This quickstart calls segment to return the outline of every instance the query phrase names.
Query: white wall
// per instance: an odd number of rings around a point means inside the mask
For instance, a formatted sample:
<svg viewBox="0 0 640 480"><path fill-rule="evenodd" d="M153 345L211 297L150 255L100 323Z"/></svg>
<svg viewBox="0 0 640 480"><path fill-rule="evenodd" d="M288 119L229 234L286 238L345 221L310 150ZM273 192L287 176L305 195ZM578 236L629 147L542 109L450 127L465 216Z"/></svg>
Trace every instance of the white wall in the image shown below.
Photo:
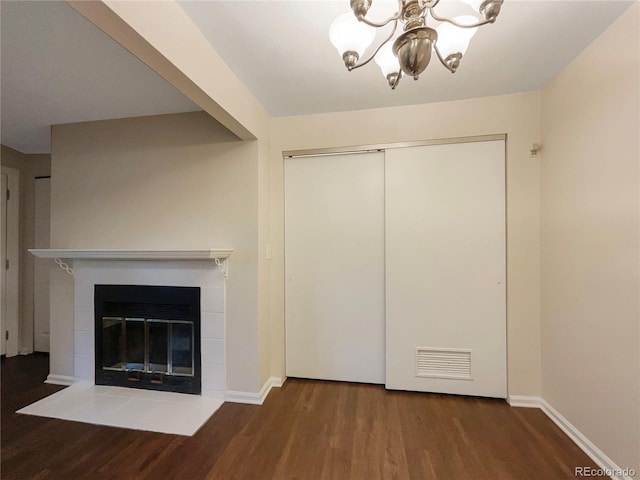
<svg viewBox="0 0 640 480"><path fill-rule="evenodd" d="M398 142L507 133L507 265L508 388L511 395L540 395L540 366L539 271L539 160L528 156L529 145L540 140L539 93L521 94L421 105L273 119L271 141L272 178L271 229L273 259L271 268L272 374L277 376L284 375L284 294L283 151Z"/></svg>
<svg viewBox="0 0 640 480"><path fill-rule="evenodd" d="M543 159L542 164L542 397L621 467L640 469L640 437L639 246L639 197L640 67L639 6L637 2L542 90Z"/></svg>
<svg viewBox="0 0 640 480"><path fill-rule="evenodd" d="M230 274L227 285L226 321L227 359L227 388L234 391L257 392L262 385L260 379L258 325L258 141L242 142L203 112L190 113L53 126L52 135L52 203L51 248L201 249L206 248L233 248L234 252L230 259ZM52 279L52 307L51 374L73 376L72 318L73 306L65 305L65 301L72 293L72 283L57 271Z"/></svg>

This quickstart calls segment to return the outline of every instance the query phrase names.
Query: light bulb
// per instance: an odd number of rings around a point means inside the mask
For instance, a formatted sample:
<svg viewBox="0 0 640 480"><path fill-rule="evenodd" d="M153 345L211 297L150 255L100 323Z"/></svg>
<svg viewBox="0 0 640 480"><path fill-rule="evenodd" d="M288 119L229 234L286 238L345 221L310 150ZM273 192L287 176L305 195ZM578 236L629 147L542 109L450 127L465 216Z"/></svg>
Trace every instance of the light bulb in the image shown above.
<svg viewBox="0 0 640 480"><path fill-rule="evenodd" d="M438 36L437 45L439 51L444 58L451 54L460 53L464 55L468 48L471 39L479 29L477 27L471 28L464 28L458 27L449 23L442 23L437 29ZM462 15L453 19L460 24L469 25L478 24L478 19L470 15Z"/></svg>
<svg viewBox="0 0 640 480"><path fill-rule="evenodd" d="M391 73L400 73L400 67L399 62L397 58L394 54L392 49L393 43L389 42L382 47L375 57L375 61L380 68L384 77L387 78Z"/></svg>
<svg viewBox="0 0 640 480"><path fill-rule="evenodd" d="M341 56L348 52L355 52L360 57L362 56L369 45L373 42L375 35L375 30L371 27L357 20L353 13L349 12L339 16L332 23L329 31L330 41L336 48Z"/></svg>
<svg viewBox="0 0 640 480"><path fill-rule="evenodd" d="M462 2L467 4L477 12L481 11L480 10L480 7L482 4L484 0L462 0Z"/></svg>

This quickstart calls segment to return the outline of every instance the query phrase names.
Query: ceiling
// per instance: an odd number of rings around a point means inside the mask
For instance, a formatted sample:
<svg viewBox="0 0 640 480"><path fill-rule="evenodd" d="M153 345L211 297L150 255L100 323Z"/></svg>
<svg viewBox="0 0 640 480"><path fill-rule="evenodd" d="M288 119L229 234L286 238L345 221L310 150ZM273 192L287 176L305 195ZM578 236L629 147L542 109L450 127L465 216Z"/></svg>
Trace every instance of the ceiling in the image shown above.
<svg viewBox="0 0 640 480"><path fill-rule="evenodd" d="M0 5L1 27L1 137L2 143L24 153L46 153L50 151L50 126L55 124L201 110L172 86L64 2L58 1L11 1L1 0Z"/></svg>
<svg viewBox="0 0 640 480"><path fill-rule="evenodd" d="M373 63L351 72L347 71L338 53L329 41L328 33L331 22L340 14L350 11L348 0L326 1L206 1L180 0L179 3L234 72L247 86L273 117L425 103L537 90L551 79L624 11L633 2L612 0L538 0L534 1L506 0L496 24L479 28L457 73L453 76L435 58L417 82L405 77L394 92L390 90L377 65ZM387 18L397 9L397 0L374 0L369 15L376 20ZM473 12L467 5L451 0L441 0L442 13L460 14ZM380 31L378 38L385 37Z"/></svg>
<svg viewBox="0 0 640 480"><path fill-rule="evenodd" d="M328 40L328 28L335 17L349 10L349 0L178 1L180 5L236 74L247 86L273 117L435 102L535 90L541 88L621 14L633 2L629 0L538 0L534 1L506 0L497 22L478 31L457 73L452 75L434 59L418 82L404 78L396 90L391 91L375 63L348 73L338 54ZM50 126L54 124L200 110L197 106L65 3L60 1L1 1L1 137L2 143L25 153L45 153L50 151ZM375 19L387 18L397 4L395 0L375 0L371 13ZM467 6L452 0L442 0L443 13L470 13Z"/></svg>

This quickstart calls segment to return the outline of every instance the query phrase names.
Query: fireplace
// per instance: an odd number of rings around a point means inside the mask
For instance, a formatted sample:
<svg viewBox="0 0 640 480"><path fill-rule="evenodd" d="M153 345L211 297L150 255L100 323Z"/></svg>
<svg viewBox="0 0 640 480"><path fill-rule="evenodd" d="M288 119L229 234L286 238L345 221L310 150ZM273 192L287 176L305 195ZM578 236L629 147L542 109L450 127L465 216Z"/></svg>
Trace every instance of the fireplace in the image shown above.
<svg viewBox="0 0 640 480"><path fill-rule="evenodd" d="M201 394L200 287L188 287L132 285L104 285L96 284L94 294L95 324L95 384L108 385L196 394Z"/></svg>

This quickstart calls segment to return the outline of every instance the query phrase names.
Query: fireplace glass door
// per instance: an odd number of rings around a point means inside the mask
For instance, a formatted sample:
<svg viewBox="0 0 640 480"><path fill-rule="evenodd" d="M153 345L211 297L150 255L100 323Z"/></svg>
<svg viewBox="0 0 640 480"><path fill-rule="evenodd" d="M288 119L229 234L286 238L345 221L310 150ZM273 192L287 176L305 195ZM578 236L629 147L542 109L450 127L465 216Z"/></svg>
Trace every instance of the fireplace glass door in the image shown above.
<svg viewBox="0 0 640 480"><path fill-rule="evenodd" d="M188 287L168 287L105 285L96 285L96 384L155 389L200 394L199 289Z"/></svg>
<svg viewBox="0 0 640 480"><path fill-rule="evenodd" d="M154 380L158 381L165 375L175 375L194 376L194 370L194 331L192 322L154 319L114 317L102 317L103 336L103 369L114 371L141 372L154 374L158 377Z"/></svg>

